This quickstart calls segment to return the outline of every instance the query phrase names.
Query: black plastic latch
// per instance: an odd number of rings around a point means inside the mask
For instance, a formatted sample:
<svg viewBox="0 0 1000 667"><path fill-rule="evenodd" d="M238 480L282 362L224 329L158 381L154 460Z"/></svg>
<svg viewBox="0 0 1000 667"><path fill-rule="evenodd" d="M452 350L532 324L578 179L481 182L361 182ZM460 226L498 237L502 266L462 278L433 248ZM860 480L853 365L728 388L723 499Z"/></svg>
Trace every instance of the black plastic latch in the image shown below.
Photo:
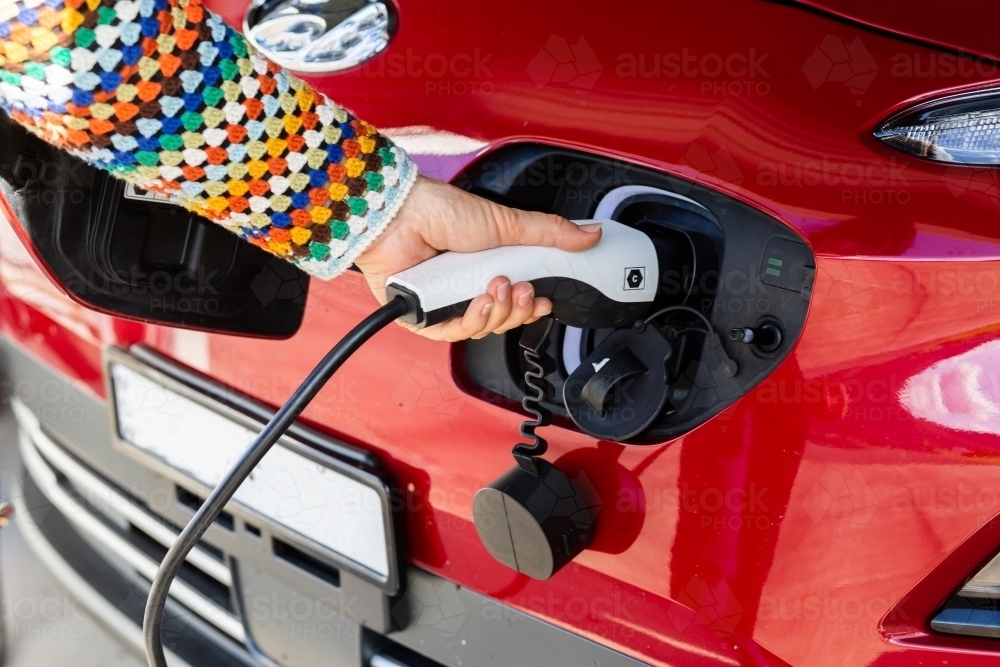
<svg viewBox="0 0 1000 667"><path fill-rule="evenodd" d="M582 389L581 396L602 419L605 415L605 405L610 395L617 385L627 378L648 373L649 369L640 361L630 349L624 348L611 357L606 357L596 362L592 362L595 372Z"/></svg>
<svg viewBox="0 0 1000 667"><path fill-rule="evenodd" d="M609 335L571 375L564 384L563 397L567 412L580 429L594 437L617 441L629 440L649 427L663 411L669 389L669 381L666 363L673 355L673 346L655 326L646 326L618 330Z"/></svg>

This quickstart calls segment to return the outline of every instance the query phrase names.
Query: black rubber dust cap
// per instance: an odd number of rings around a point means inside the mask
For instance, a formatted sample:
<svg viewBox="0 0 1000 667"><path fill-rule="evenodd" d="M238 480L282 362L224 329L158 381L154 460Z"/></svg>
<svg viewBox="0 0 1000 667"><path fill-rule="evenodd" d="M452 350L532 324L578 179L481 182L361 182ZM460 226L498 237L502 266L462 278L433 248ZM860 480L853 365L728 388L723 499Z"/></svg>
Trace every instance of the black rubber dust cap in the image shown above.
<svg viewBox="0 0 1000 667"><path fill-rule="evenodd" d="M584 432L595 437L615 441L623 441L636 436L649 427L662 412L666 403L669 386L666 363L672 355L672 345L655 326L617 330L605 339L594 351L570 376L564 385L563 395L565 407L571 418Z"/></svg>
<svg viewBox="0 0 1000 667"><path fill-rule="evenodd" d="M600 502L591 488L579 488L560 470L544 460L535 458L534 462L537 474L517 465L476 495L473 502L475 524L482 543L497 560L511 568L538 580L548 579L577 555L592 541L595 515Z"/></svg>

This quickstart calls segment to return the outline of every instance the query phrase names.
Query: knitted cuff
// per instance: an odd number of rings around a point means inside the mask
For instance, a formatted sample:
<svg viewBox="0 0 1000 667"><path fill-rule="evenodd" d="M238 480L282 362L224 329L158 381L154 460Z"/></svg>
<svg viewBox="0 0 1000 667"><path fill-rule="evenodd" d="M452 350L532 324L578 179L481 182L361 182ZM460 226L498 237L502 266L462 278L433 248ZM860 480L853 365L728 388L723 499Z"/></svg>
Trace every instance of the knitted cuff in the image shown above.
<svg viewBox="0 0 1000 667"><path fill-rule="evenodd" d="M399 210L417 176L416 166L403 150L297 78L265 59L243 38L197 0L10 0L0 4L0 108L44 139L121 178L163 195L239 234L243 238L323 279L342 273L376 238Z"/></svg>
<svg viewBox="0 0 1000 667"><path fill-rule="evenodd" d="M330 255L325 260L316 260L311 257L297 264L300 268L321 279L333 278L349 268L361 254L371 246L394 218L402 206L418 176L417 166L405 152L396 145L390 149L396 160L395 166L384 166L380 172L384 179L382 191L370 190L363 196L367 204L367 212L361 215L349 215L346 221L350 233L342 240L335 239L330 243Z"/></svg>

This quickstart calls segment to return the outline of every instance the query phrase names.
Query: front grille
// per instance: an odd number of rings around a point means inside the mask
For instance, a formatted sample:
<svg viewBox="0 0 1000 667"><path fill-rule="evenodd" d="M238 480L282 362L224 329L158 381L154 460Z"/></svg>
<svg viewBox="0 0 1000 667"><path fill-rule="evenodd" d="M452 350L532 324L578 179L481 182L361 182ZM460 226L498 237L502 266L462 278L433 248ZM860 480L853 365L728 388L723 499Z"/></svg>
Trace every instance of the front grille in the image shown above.
<svg viewBox="0 0 1000 667"><path fill-rule="evenodd" d="M22 460L30 476L50 503L63 514L83 538L111 556L108 560L124 575L148 585L167 549L179 532L177 528L133 499L68 453L47 434L32 414L14 404L19 423ZM245 633L242 622L235 614L231 572L225 562L225 555L217 548L202 544L191 553L170 595L187 609L187 616L194 615L226 636L230 640L245 649Z"/></svg>
<svg viewBox="0 0 1000 667"><path fill-rule="evenodd" d="M203 504L203 499L187 490L180 487L175 487L175 496L179 504L188 508L193 512L197 512ZM235 527L233 515L228 511L222 510L216 518L215 523L229 531L233 531Z"/></svg>
<svg viewBox="0 0 1000 667"><path fill-rule="evenodd" d="M131 545L156 562L161 562L168 549L141 528L120 517L109 516L110 512L94 506L68 478L53 467L62 486L86 509L106 524L112 530ZM221 609L231 614L235 613L232 588L189 563L185 563L178 574L179 578ZM222 550L201 541L199 548L222 563L226 561ZM174 530L178 529L160 517L151 513L164 525Z"/></svg>
<svg viewBox="0 0 1000 667"><path fill-rule="evenodd" d="M27 474L22 483L22 505L19 509L19 522L32 524L30 530L37 533L87 585L96 594L108 602L110 615L118 614L138 629L141 625L149 586L145 578L133 573L131 577L124 575L88 542L82 538L75 524L54 507L31 476ZM165 628L169 628L169 635L165 633L167 650L176 655L191 667L260 667L259 663L254 662L244 647L229 639L173 600L169 600L164 618Z"/></svg>
<svg viewBox="0 0 1000 667"><path fill-rule="evenodd" d="M340 587L340 570L318 559L290 544L277 538L272 538L272 549L274 556L325 581L335 587Z"/></svg>

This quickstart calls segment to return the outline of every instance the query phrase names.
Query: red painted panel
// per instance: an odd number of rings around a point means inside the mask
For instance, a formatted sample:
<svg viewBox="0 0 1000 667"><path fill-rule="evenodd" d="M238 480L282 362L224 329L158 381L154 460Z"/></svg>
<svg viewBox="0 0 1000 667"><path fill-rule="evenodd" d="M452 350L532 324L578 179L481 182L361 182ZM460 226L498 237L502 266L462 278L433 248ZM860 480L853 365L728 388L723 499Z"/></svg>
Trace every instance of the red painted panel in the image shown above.
<svg viewBox="0 0 1000 667"><path fill-rule="evenodd" d="M1000 23L1000 6L988 0L960 0L944 5L940 2L891 0L879 2L867 2L863 0L797 0L805 4L877 28L891 31L900 35L933 43L945 47L992 59L1000 58L1000 41L997 37L997 27ZM952 60L926 60L925 66L951 67L960 65ZM991 62L976 63L972 58L964 63L971 69L975 67L991 68L995 75L996 65ZM906 66L905 61L900 61L900 67Z"/></svg>

